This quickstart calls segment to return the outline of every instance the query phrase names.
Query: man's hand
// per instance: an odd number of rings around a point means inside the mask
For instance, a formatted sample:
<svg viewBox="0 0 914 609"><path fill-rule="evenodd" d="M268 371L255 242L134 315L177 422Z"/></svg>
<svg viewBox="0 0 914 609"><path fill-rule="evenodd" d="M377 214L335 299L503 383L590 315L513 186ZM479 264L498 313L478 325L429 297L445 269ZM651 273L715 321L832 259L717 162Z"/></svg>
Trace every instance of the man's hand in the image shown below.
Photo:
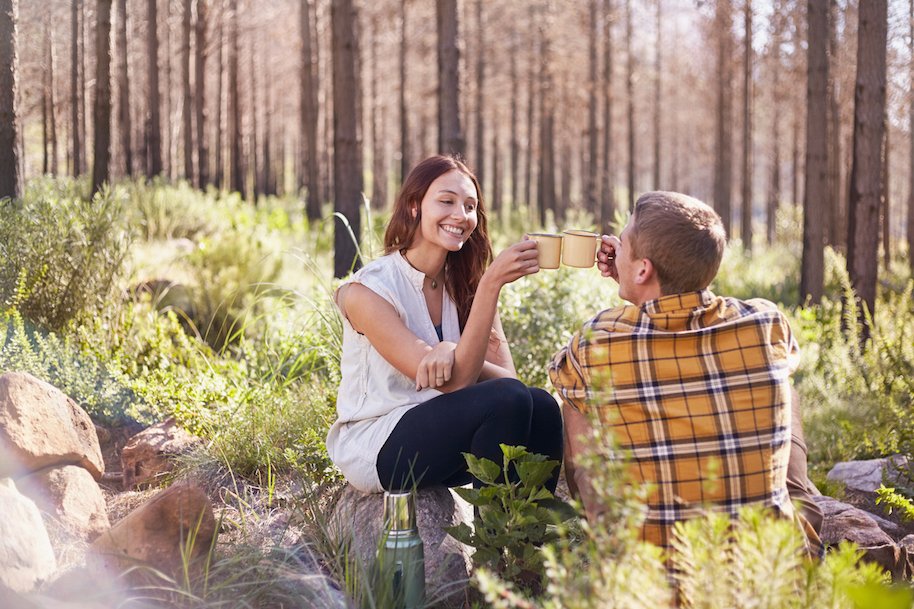
<svg viewBox="0 0 914 609"><path fill-rule="evenodd" d="M450 381L454 364L456 344L452 342L442 341L436 345L423 357L418 366L417 370L416 387L417 391L426 388L438 388Z"/></svg>
<svg viewBox="0 0 914 609"><path fill-rule="evenodd" d="M615 258L618 252L621 248L621 243L617 237L612 235L603 235L601 239L600 246L597 256L597 266L603 276L612 278L618 282L618 274L615 263Z"/></svg>

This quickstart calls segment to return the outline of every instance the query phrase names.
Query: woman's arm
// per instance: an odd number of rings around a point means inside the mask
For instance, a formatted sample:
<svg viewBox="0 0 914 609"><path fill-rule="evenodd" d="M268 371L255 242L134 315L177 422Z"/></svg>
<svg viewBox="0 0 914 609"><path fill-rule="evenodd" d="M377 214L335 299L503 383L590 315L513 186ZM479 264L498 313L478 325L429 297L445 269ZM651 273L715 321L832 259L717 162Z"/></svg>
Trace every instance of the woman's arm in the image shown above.
<svg viewBox="0 0 914 609"><path fill-rule="evenodd" d="M489 340L489 344L485 359L479 379L484 380L498 378L517 378L516 370L507 340L499 316L496 314Z"/></svg>
<svg viewBox="0 0 914 609"><path fill-rule="evenodd" d="M503 285L538 270L535 241L522 241L507 248L493 262L481 278L468 319L458 344L442 343L433 348L416 336L403 322L392 305L370 289L358 283L347 284L337 292L337 304L355 330L365 335L374 347L391 365L410 378L418 378L426 356L435 350L435 356L454 357L450 377L439 385L432 379L419 385L433 387L443 392L455 391L478 381L485 365L486 374L497 376L515 375L506 342L492 353L492 363L486 363L492 331L495 327L498 296ZM498 321L497 329L503 339L502 325Z"/></svg>
<svg viewBox="0 0 914 609"><path fill-rule="evenodd" d="M504 347L495 351L496 360L487 364L487 356L490 350L490 338L496 323L498 298L502 287L522 277L538 271L536 241L524 240L507 248L498 255L480 279L468 319L454 353L454 365L451 380L440 391L451 391L471 385L480 379L485 365L486 374L491 374L491 378L498 376L514 376L513 364L506 365L510 360L510 353L504 340ZM499 333L503 338L500 321L497 321Z"/></svg>

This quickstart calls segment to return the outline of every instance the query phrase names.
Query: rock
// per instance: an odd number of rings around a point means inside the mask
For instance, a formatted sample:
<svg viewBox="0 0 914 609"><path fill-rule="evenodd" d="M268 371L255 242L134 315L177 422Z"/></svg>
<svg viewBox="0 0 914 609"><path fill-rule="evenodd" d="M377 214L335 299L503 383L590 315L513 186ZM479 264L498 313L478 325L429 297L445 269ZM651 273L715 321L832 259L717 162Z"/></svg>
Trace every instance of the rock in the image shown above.
<svg viewBox="0 0 914 609"><path fill-rule="evenodd" d="M300 598L300 605L294 606L303 609L349 609L351 605L341 590L327 577L319 573L305 573L294 575L283 581L283 586L292 588ZM287 605L291 609L292 605Z"/></svg>
<svg viewBox="0 0 914 609"><path fill-rule="evenodd" d="M864 559L878 564L891 573L895 580L911 576L911 562L906 547L897 545L881 526L896 527L898 526L879 517L826 496L817 496L813 498L823 511L824 518L820 537L825 545L836 545L845 540L854 542L864 553Z"/></svg>
<svg viewBox="0 0 914 609"><path fill-rule="evenodd" d="M200 488L184 483L178 483L162 491L133 511L96 539L90 546L90 552L98 561L100 567L116 572L121 572L137 564L145 564L175 577L182 573L182 550L192 537L193 543L188 557L192 564L208 553L216 533L216 526L212 508L207 496Z"/></svg>
<svg viewBox="0 0 914 609"><path fill-rule="evenodd" d="M841 522L839 516L849 511L855 510L868 518L893 541L901 538L906 534L904 529L897 524L880 516L854 506L826 496L819 495L814 497L815 502L822 509L824 518L835 520L837 517L837 522Z"/></svg>
<svg viewBox="0 0 914 609"><path fill-rule="evenodd" d="M174 469L174 458L190 451L200 443L199 439L178 426L173 417L135 434L124 447L121 453L121 461L124 489L129 489L155 483Z"/></svg>
<svg viewBox="0 0 914 609"><path fill-rule="evenodd" d="M895 455L890 457L876 459L842 462L836 463L827 475L827 480L845 483L846 488L873 493L883 484L884 477L890 481L894 479L899 470L907 467L907 458L902 455Z"/></svg>
<svg viewBox="0 0 914 609"><path fill-rule="evenodd" d="M20 491L33 500L41 511L54 519L54 526L59 526L68 537L84 542L90 542L110 527L106 511L105 498L99 486L88 472L79 466L53 466L36 472L17 481Z"/></svg>
<svg viewBox="0 0 914 609"><path fill-rule="evenodd" d="M433 487L418 491L416 511L418 528L424 545L426 583L426 596L429 601L438 601L445 606L462 606L471 570L471 559L472 549L458 542L447 534L443 529L463 522L472 525L473 516L472 507L445 487ZM365 494L348 485L340 497L331 519L340 535L352 535L353 548L357 556L366 562L374 559L382 530L383 504L383 493Z"/></svg>
<svg viewBox="0 0 914 609"><path fill-rule="evenodd" d="M49 538L38 509L33 501L20 493L11 478L0 479L0 551L0 586L4 586L15 592L29 592L51 577L57 568L57 563Z"/></svg>
<svg viewBox="0 0 914 609"><path fill-rule="evenodd" d="M904 548L910 553L908 554L914 555L914 534L909 534L900 540L898 543L899 546Z"/></svg>
<svg viewBox="0 0 914 609"><path fill-rule="evenodd" d="M25 373L7 373L0 376L0 451L6 458L0 461L0 477L18 477L54 465L74 464L85 468L97 481L102 477L104 466L94 425L87 414L72 400L51 385Z"/></svg>

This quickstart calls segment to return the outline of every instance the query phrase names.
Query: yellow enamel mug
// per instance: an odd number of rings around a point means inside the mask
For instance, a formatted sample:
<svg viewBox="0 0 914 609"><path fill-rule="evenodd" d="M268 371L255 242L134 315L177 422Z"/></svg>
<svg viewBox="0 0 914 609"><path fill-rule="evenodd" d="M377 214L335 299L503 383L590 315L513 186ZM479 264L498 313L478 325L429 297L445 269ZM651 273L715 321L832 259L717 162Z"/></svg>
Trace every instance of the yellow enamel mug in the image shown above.
<svg viewBox="0 0 914 609"><path fill-rule="evenodd" d="M595 232L580 230L566 230L564 233L562 257L562 261L564 265L580 268L585 268L592 267L595 263L598 244L599 244L599 235Z"/></svg>
<svg viewBox="0 0 914 609"><path fill-rule="evenodd" d="M537 242L538 254L538 264L541 269L557 269L560 264L563 239L562 235L550 233L528 233L528 237Z"/></svg>

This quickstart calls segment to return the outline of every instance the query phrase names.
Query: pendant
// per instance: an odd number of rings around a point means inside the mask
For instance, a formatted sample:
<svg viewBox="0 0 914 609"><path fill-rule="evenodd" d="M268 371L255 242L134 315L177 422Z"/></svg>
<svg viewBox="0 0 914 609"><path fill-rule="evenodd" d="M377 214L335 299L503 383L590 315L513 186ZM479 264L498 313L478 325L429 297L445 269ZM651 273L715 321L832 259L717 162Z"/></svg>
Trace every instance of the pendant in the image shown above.
<svg viewBox="0 0 914 609"><path fill-rule="evenodd" d="M437 280L436 278L432 278L431 281L431 287L433 290L437 289L438 285Z"/></svg>

